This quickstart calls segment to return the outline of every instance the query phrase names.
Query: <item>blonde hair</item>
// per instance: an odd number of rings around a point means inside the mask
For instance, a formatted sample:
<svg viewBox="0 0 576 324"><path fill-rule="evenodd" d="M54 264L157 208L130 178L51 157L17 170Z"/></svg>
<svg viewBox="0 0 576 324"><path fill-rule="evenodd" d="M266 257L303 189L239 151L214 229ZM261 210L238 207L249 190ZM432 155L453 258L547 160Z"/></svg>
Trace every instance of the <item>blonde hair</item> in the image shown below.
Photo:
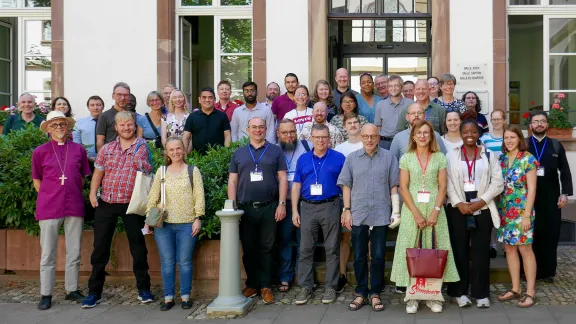
<svg viewBox="0 0 576 324"><path fill-rule="evenodd" d="M115 116L115 123L120 123L125 122L129 120L132 120L135 124L136 122L135 114L134 113L130 111L125 110L118 112Z"/></svg>
<svg viewBox="0 0 576 324"><path fill-rule="evenodd" d="M184 98L184 110L186 113L190 113L190 109L186 95L182 91L178 89L174 89L171 93L167 104L168 112L173 113L174 113L174 109L175 109L173 105L173 97L176 92L181 92Z"/></svg>
<svg viewBox="0 0 576 324"><path fill-rule="evenodd" d="M187 163L187 155L184 146L182 138L178 137L169 137L166 142L164 146L164 166L168 166L172 164L172 161L168 155L168 152L167 147L169 143L175 141L179 142L183 150L182 152L183 156L183 161L186 165Z"/></svg>
<svg viewBox="0 0 576 324"><path fill-rule="evenodd" d="M428 145L428 148L431 153L439 152L440 150L435 134L435 132L431 123L425 120L419 120L412 128L410 134L410 138L408 146L408 152L412 152L416 150L417 145L414 137L417 131L424 126L428 126L430 130L430 141Z"/></svg>

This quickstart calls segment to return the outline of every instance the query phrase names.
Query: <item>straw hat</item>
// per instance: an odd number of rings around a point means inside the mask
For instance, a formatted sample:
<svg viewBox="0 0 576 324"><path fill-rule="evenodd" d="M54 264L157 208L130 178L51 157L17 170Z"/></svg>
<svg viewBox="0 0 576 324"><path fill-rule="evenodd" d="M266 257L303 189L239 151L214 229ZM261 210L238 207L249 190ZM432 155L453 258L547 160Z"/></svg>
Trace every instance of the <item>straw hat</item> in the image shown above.
<svg viewBox="0 0 576 324"><path fill-rule="evenodd" d="M40 126L41 130L47 133L49 132L48 127L51 121L57 120L59 119L63 119L67 121L69 130L73 129L75 124L75 120L74 119L70 117L66 117L63 112L57 111L51 111L47 116L45 121Z"/></svg>

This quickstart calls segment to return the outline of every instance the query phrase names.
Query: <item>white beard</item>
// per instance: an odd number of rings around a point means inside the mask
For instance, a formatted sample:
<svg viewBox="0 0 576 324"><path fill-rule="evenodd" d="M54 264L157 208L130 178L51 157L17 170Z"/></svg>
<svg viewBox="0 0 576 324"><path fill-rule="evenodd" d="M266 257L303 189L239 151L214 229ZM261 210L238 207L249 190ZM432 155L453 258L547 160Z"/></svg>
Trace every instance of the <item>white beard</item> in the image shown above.
<svg viewBox="0 0 576 324"><path fill-rule="evenodd" d="M63 133L59 134L55 134L58 139L63 139L66 135L66 133Z"/></svg>

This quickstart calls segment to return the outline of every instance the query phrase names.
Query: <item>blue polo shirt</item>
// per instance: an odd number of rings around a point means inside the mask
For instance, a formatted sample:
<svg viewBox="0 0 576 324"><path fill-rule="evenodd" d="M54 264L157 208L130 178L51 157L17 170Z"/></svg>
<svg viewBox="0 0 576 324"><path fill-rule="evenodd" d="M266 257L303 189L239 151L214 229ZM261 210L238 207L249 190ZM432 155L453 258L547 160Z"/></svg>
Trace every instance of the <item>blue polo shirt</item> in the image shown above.
<svg viewBox="0 0 576 324"><path fill-rule="evenodd" d="M298 159L294 178L294 182L302 183L301 197L306 200L316 201L331 198L341 194L341 188L337 185L337 181L342 168L346 159L344 155L332 149L328 149L328 151L320 158L314 155L312 151L305 153ZM318 184L322 184L322 195L315 196L311 195L311 185L316 184L316 173L318 176ZM314 166L316 170L315 173Z"/></svg>

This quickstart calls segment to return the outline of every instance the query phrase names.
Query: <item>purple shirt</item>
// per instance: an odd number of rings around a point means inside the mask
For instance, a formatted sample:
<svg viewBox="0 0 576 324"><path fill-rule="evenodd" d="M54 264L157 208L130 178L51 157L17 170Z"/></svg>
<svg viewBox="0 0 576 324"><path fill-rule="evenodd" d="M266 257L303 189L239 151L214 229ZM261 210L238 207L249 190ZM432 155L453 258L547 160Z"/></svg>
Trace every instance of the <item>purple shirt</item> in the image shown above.
<svg viewBox="0 0 576 324"><path fill-rule="evenodd" d="M87 153L83 145L75 143L68 139L65 145L58 145L58 142L53 140L40 146L35 149L32 156L32 178L36 180L42 180L37 198L36 211L36 220L43 220L63 218L69 216L84 217L84 199L82 193L82 178L87 175L91 174ZM60 178L62 174L58 161L64 170L64 174L66 178L63 186Z"/></svg>
<svg viewBox="0 0 576 324"><path fill-rule="evenodd" d="M274 115L277 115L277 120L280 121L283 119L285 114L295 108L296 108L296 104L293 100L288 97L287 93L284 94L274 99L273 103L271 108Z"/></svg>

